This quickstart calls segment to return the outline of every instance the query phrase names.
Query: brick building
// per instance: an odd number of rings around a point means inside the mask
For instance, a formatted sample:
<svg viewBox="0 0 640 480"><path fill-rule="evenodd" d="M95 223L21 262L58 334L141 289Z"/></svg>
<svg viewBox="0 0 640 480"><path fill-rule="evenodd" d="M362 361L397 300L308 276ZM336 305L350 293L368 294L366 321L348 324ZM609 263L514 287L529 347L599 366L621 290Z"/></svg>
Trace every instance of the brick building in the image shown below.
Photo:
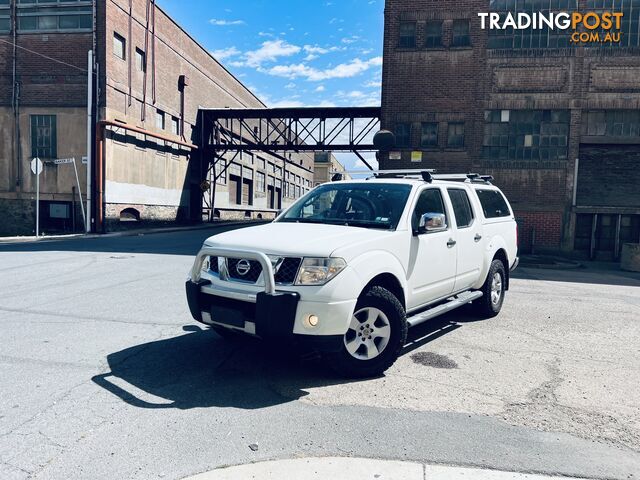
<svg viewBox="0 0 640 480"><path fill-rule="evenodd" d="M94 89L98 90L91 129L93 154L93 216L96 228L117 229L137 223L199 221L203 214L221 218L266 218L313 186L313 154L292 154L285 169L283 160L263 153L248 152L238 156L228 167L220 163L216 188L211 176L204 182L205 164L194 147L198 142L198 108L264 107L263 103L155 4L154 0L0 0L0 235L29 234L34 230L35 178L28 167L33 156L44 160L44 170L40 177L42 228L45 232L81 230L79 199L73 164L54 164L55 159L75 157L83 196L86 192L86 166L81 160L87 156L87 51L95 51ZM201 212L202 186L215 190L215 212ZM269 189L277 183L282 186L274 198Z"/></svg>
<svg viewBox="0 0 640 480"><path fill-rule="evenodd" d="M523 251L573 251L578 256L606 259L617 259L623 242L640 242L640 57L639 26L640 4L632 1L592 0L544 0L540 2L469 0L386 0L382 102L382 125L396 133L397 151L382 158L383 168L435 168L442 172L477 171L493 175L510 199L519 222L520 246ZM570 45L568 33L548 30L482 30L478 12L499 12L502 19L507 12L615 10L624 12L620 45Z"/></svg>

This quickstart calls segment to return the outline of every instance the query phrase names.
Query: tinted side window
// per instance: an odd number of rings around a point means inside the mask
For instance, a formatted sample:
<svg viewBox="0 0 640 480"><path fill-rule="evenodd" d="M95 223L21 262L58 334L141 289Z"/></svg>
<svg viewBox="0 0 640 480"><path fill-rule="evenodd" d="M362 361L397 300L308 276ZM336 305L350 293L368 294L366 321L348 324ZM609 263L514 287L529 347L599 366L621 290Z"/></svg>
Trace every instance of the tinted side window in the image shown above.
<svg viewBox="0 0 640 480"><path fill-rule="evenodd" d="M448 189L449 197L450 197L458 228L468 227L472 223L474 216L467 193L463 190L459 189Z"/></svg>
<svg viewBox="0 0 640 480"><path fill-rule="evenodd" d="M493 190L477 190L477 194L480 200L483 210L485 218L494 218L510 216L511 213L503 196L499 191Z"/></svg>
<svg viewBox="0 0 640 480"><path fill-rule="evenodd" d="M418 228L420 219L424 213L440 213L446 216L442 195L439 189L435 188L431 188L423 191L418 199L412 218L412 227L414 230Z"/></svg>

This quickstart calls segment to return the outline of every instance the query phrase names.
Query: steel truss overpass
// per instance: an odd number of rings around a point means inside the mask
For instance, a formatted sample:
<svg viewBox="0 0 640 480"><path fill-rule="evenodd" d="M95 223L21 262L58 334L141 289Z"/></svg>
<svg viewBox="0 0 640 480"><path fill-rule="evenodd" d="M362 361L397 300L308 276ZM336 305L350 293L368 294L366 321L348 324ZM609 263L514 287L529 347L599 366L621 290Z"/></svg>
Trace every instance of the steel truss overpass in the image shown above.
<svg viewBox="0 0 640 480"><path fill-rule="evenodd" d="M214 203L216 182L226 171L240 153L246 151L264 152L287 163L294 164L286 155L289 151L297 153L324 151L329 152L353 152L367 167L372 168L361 153L378 150L373 146L372 135L380 129L381 107L292 107L288 108L200 108L198 122L199 126L200 178L203 186L202 211L212 219L215 209ZM217 169L217 163L225 157L225 168Z"/></svg>

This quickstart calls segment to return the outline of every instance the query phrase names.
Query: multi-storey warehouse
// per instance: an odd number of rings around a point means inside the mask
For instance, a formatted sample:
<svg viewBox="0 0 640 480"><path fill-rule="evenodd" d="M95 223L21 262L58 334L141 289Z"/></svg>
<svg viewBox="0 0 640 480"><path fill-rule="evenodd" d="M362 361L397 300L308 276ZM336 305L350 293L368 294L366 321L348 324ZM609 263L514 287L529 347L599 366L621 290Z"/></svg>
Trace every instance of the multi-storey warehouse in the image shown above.
<svg viewBox="0 0 640 480"><path fill-rule="evenodd" d="M382 126L395 132L399 151L382 160L385 168L412 167L433 167L443 172L476 171L493 175L513 203L520 228L520 245L523 250L563 250L603 259L618 258L622 243L640 241L640 48L639 31L640 3L634 0L553 0L533 1L511 0L386 0L385 16L382 115ZM621 42L613 44L571 44L568 33L547 29L482 29L479 13L497 12L503 21L508 13L605 11L623 12Z"/></svg>
<svg viewBox="0 0 640 480"><path fill-rule="evenodd" d="M199 221L202 217L239 218L268 217L313 185L313 154L292 154L284 157L249 151L235 156L231 166L218 161L217 181L204 173L198 150L198 108L264 108L259 100L151 0L0 0L0 235L30 234L34 229L36 179L29 166L35 156L45 164L40 177L42 231L82 230L79 188L86 202L86 158L91 162L92 219L94 229L114 229L137 222ZM216 192L212 211L202 211L202 199L207 197L207 189ZM87 84L88 51L95 52L91 86ZM93 90L92 119L87 123L88 90ZM72 164L54 160L75 158L79 182Z"/></svg>

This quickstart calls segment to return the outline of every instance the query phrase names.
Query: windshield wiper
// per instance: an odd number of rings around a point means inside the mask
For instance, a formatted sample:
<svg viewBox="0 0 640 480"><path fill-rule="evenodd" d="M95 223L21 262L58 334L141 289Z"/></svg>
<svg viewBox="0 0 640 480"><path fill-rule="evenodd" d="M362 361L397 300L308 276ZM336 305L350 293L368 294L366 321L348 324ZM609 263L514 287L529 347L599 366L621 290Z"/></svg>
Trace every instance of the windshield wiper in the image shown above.
<svg viewBox="0 0 640 480"><path fill-rule="evenodd" d="M367 228L382 229L388 230L391 229L391 224L388 222L380 222L361 220L347 220L343 223L348 226Z"/></svg>
<svg viewBox="0 0 640 480"><path fill-rule="evenodd" d="M320 224L327 223L326 221L318 219L306 218L284 218L278 221L289 223L309 223Z"/></svg>
<svg viewBox="0 0 640 480"><path fill-rule="evenodd" d="M284 218L278 221L290 223L302 223L321 224L336 225L357 227L364 228L370 228L387 230L391 229L391 224L388 222L380 222L361 220L333 219L323 219L301 218Z"/></svg>

